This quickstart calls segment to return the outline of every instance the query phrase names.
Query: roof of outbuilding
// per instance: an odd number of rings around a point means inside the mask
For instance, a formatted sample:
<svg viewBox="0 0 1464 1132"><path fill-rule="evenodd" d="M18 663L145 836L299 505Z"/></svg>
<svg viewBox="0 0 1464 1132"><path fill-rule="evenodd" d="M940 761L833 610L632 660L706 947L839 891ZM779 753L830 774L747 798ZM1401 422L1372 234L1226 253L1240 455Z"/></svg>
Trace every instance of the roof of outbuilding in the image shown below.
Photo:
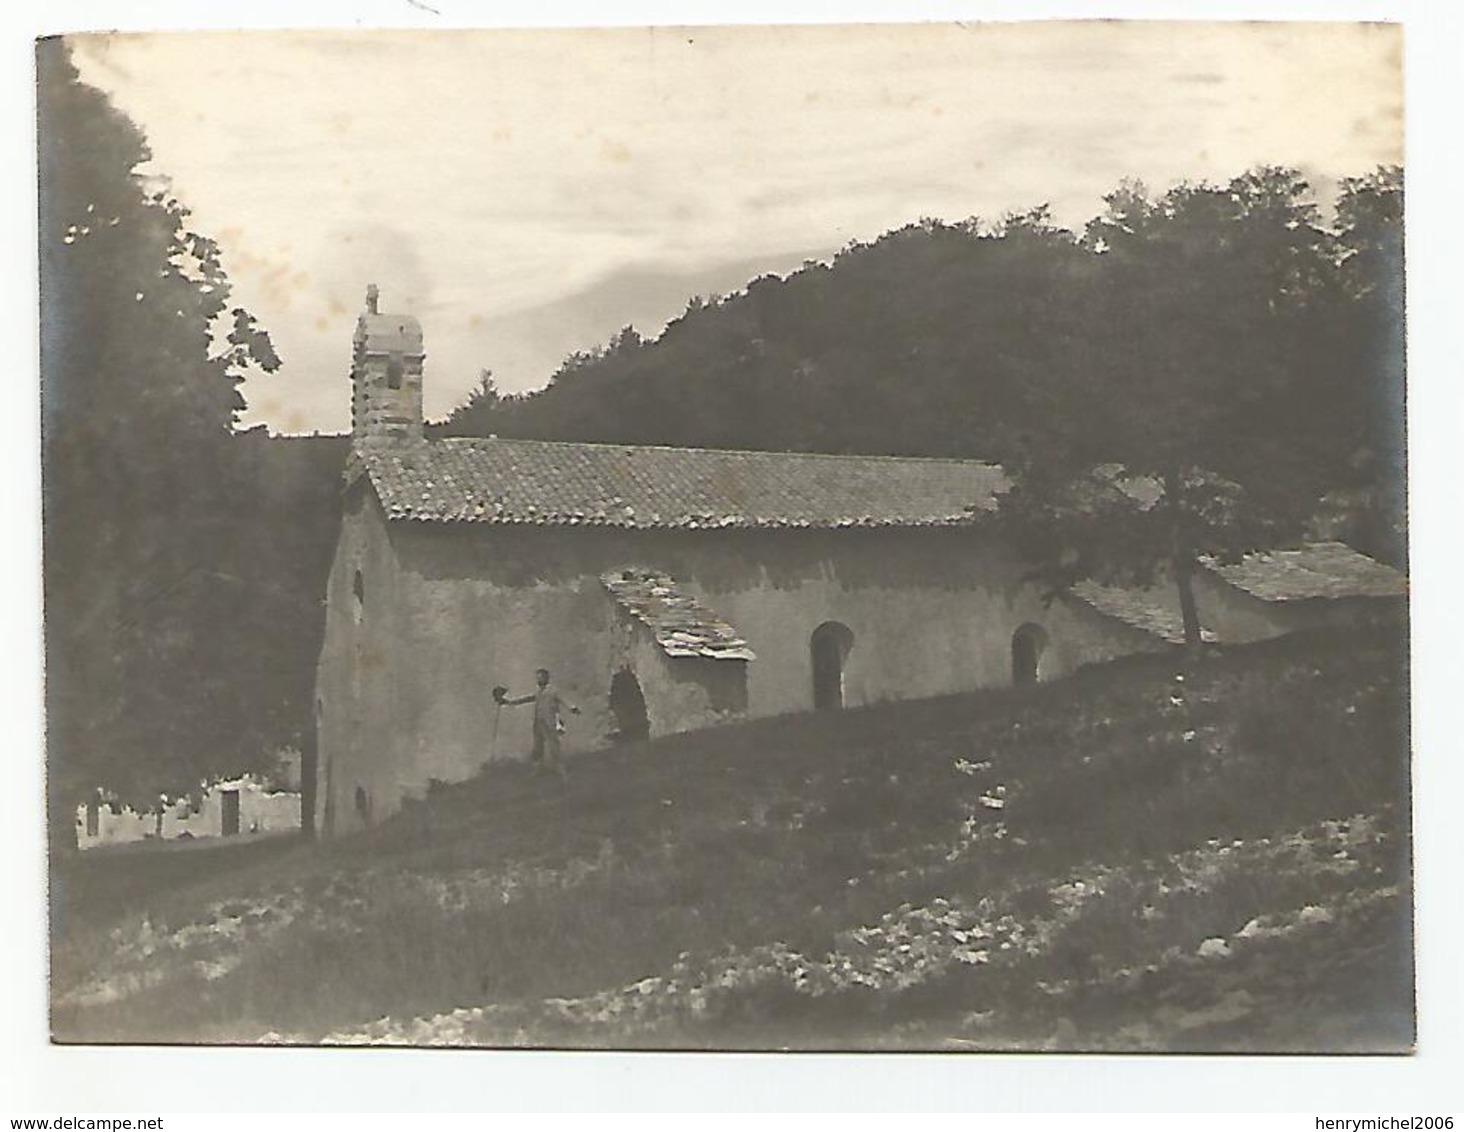
<svg viewBox="0 0 1464 1132"><path fill-rule="evenodd" d="M755 655L744 638L729 624L694 597L682 590L670 575L644 567L630 566L607 572L601 576L602 583L619 606L650 629L662 650L670 657L704 656L715 659L754 660Z"/></svg>
<svg viewBox="0 0 1464 1132"><path fill-rule="evenodd" d="M1257 598L1267 601L1293 601L1323 598L1332 599L1353 597L1376 598L1402 597L1408 593L1407 577L1400 572L1363 554L1340 542L1330 541L1307 544L1299 548L1254 554L1233 565L1209 561L1205 564L1224 580Z"/></svg>
<svg viewBox="0 0 1464 1132"><path fill-rule="evenodd" d="M1070 591L1075 597L1100 613L1117 619L1134 628L1172 644L1183 644L1185 639L1182 618L1158 601L1150 594L1140 589L1105 585L1086 579L1071 586ZM1210 643L1218 639L1212 630L1201 626L1201 639Z"/></svg>
<svg viewBox="0 0 1464 1132"><path fill-rule="evenodd" d="M390 520L681 529L936 527L970 524L979 514L993 512L1008 481L999 466L962 460L625 446L497 438L358 445L347 463L347 481L368 476Z"/></svg>

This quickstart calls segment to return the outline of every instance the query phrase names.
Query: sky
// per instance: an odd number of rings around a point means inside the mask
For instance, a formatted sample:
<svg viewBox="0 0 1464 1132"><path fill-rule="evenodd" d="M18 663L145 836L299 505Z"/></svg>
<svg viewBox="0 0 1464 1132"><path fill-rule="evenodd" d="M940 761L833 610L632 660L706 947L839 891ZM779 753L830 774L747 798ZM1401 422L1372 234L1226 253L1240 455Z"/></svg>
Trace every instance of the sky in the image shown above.
<svg viewBox="0 0 1464 1132"><path fill-rule="evenodd" d="M1048 202L1061 223L1080 228L1123 177L1161 190L1180 180L1225 180L1260 162L1300 166L1327 197L1339 178L1402 160L1401 32L1381 24L1095 22L562 30L210 32L89 35L72 38L80 71L144 129L154 156L148 171L167 177L196 229L219 240L235 296L270 332L285 365L247 381L245 422L288 433L347 430L350 339L368 282L380 285L383 310L415 314L425 326L427 417L438 419L464 400L486 367L505 392L542 387L567 354L602 343L627 323L652 337L696 295L721 294L920 218L992 217Z"/></svg>

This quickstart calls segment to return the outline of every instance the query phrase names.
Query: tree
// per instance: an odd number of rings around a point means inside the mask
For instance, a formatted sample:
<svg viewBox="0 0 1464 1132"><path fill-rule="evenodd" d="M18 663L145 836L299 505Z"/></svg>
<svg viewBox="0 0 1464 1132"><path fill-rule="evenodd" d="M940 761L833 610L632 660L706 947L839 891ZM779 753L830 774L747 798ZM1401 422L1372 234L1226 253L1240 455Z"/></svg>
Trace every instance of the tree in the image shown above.
<svg viewBox="0 0 1464 1132"><path fill-rule="evenodd" d="M187 228L187 209L135 171L149 156L143 134L97 91L80 82L63 41L51 38L37 45L42 323L42 410L49 784L54 828L69 828L68 806L99 785L146 806L162 793L181 794L212 769L220 771L253 752L255 707L231 679L247 646L234 631L251 616L249 587L239 585L239 564L248 556L237 515L249 505L248 461L230 431L243 402L238 389L248 366L279 367L270 340L245 309L229 306L230 289L215 242Z"/></svg>
<svg viewBox="0 0 1464 1132"><path fill-rule="evenodd" d="M499 403L501 396L494 381L491 369L483 368L480 372L478 385L471 392L468 403L468 407L484 411L491 412Z"/></svg>
<svg viewBox="0 0 1464 1132"><path fill-rule="evenodd" d="M1009 463L1016 485L1003 506L1009 522L1054 586L1089 577L1143 584L1166 572L1177 589L1187 645L1197 648L1202 633L1191 579L1202 558L1233 559L1301 532L1320 495L1314 447L1303 429L1308 387L1302 361L1313 340L1311 312L1335 259L1304 180L1294 171L1265 167L1218 186L1184 184L1153 201L1140 184L1123 185L1106 199L1107 209L1088 226L1084 241L1098 264L1086 296L1088 361L1080 371L1037 374L1028 396L1029 446Z"/></svg>
<svg viewBox="0 0 1464 1132"><path fill-rule="evenodd" d="M1404 184L1401 167L1393 166L1342 181L1335 224L1339 263L1337 292L1325 333L1334 348L1326 401L1337 424L1331 451L1339 474L1327 499L1334 532L1368 553L1403 567L1407 557L1405 396Z"/></svg>
<svg viewBox="0 0 1464 1132"><path fill-rule="evenodd" d="M470 392L466 401L452 410L442 422L430 423L427 427L429 437L460 434L464 430L470 428L478 435L493 435L497 433L496 421L505 401L497 388L491 369L481 368L478 383Z"/></svg>

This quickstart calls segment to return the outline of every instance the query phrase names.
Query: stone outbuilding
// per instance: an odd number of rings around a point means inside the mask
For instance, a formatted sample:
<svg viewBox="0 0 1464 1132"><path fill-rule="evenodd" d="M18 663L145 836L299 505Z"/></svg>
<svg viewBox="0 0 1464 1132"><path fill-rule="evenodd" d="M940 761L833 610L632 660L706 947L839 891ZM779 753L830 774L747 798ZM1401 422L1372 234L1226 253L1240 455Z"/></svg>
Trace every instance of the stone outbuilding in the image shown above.
<svg viewBox="0 0 1464 1132"><path fill-rule="evenodd" d="M1269 639L1302 630L1404 623L1407 615L1408 582L1404 574L1337 541L1326 541L1248 555L1235 564L1203 559L1193 577L1196 605L1202 619L1202 639L1210 643L1237 644ZM1183 643L1182 621L1177 592L1167 580L1146 589L1121 588L1088 581L1076 584L1064 599L1081 601L1105 616L1151 633L1174 644Z"/></svg>
<svg viewBox="0 0 1464 1132"><path fill-rule="evenodd" d="M1050 602L990 523L1006 480L1000 467L977 461L641 447L496 438L422 439L422 333L414 318L378 313L374 287L356 331L353 371L353 447L345 468L342 529L328 583L326 627L317 673L316 751L305 772L308 813L323 833L347 831L383 818L436 781L462 780L494 760L525 758L531 747L531 708L496 705L492 688L529 692L536 668L548 668L561 695L579 708L562 740L567 754L732 721L1042 681L1115 656L1170 647L1173 625L1154 601L1147 617L1122 616L1076 594Z"/></svg>

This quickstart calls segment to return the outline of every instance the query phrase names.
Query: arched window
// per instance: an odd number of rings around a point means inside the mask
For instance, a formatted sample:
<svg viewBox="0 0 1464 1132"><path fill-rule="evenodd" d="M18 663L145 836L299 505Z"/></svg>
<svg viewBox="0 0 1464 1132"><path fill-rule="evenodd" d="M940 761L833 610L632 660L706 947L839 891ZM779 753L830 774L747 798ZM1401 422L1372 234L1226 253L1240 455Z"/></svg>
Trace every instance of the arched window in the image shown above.
<svg viewBox="0 0 1464 1132"><path fill-rule="evenodd" d="M848 655L854 644L854 635L848 627L838 622L825 622L816 628L810 639L814 707L818 710L836 710L844 706L844 670Z"/></svg>
<svg viewBox="0 0 1464 1132"><path fill-rule="evenodd" d="M1017 686L1033 685L1039 681L1041 657L1048 643L1047 633L1041 626L1034 623L1024 623L1014 633L1012 639L1012 683Z"/></svg>
<svg viewBox="0 0 1464 1132"><path fill-rule="evenodd" d="M363 824L370 824L370 798L364 787L358 784L355 789L354 803L357 814Z"/></svg>
<svg viewBox="0 0 1464 1132"><path fill-rule="evenodd" d="M648 738L650 729L646 704L640 685L633 671L627 666L614 673L611 681L609 701L614 727L611 738L615 742L629 742Z"/></svg>
<svg viewBox="0 0 1464 1132"><path fill-rule="evenodd" d="M353 616L356 623L360 624L363 620L364 608L364 578L360 569L354 571L352 588L353 592Z"/></svg>
<svg viewBox="0 0 1464 1132"><path fill-rule="evenodd" d="M404 368L403 356L399 353L394 353L388 358L387 369L387 385L389 389L398 390L402 387Z"/></svg>

